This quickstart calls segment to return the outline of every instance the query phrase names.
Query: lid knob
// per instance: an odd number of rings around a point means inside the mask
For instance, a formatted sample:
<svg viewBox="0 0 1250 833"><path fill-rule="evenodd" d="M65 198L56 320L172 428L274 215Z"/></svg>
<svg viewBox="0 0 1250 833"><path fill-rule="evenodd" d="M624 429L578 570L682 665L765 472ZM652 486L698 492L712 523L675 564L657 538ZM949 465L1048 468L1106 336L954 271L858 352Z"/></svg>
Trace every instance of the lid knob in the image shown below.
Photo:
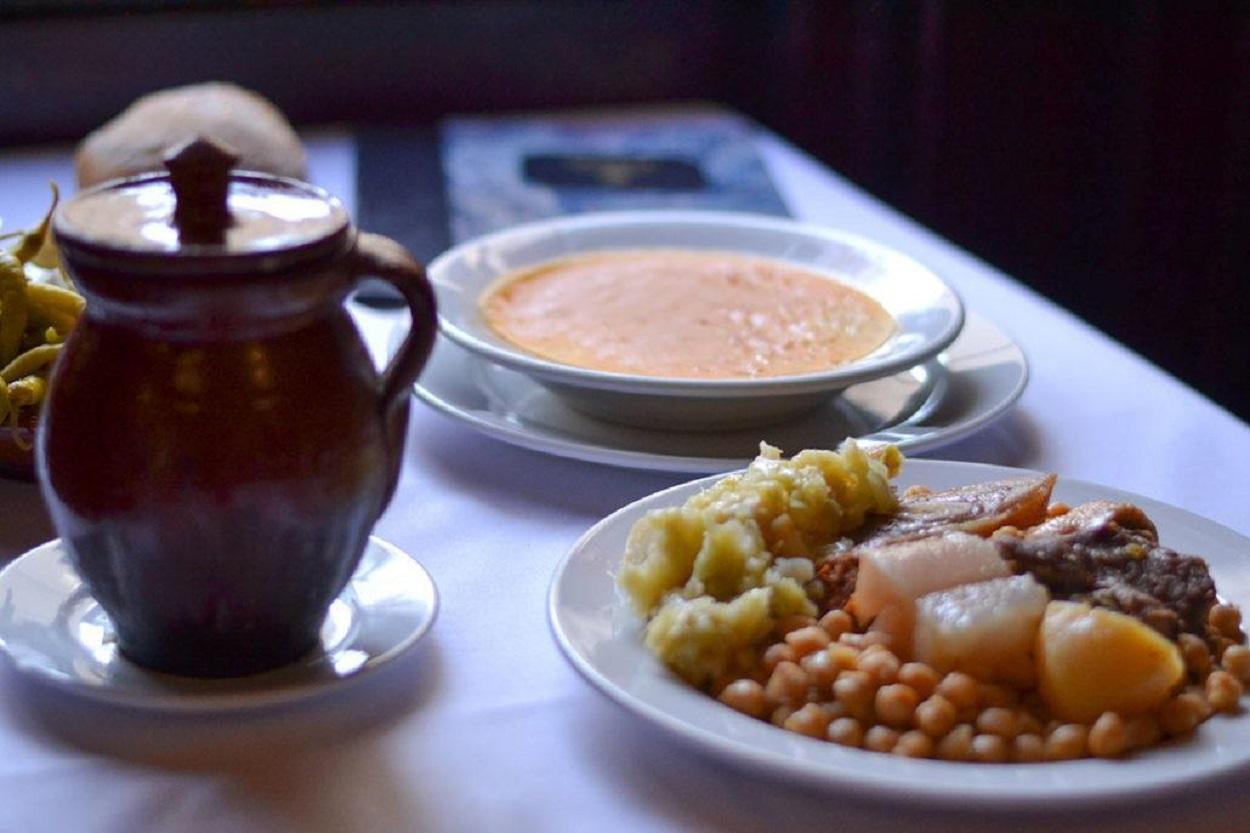
<svg viewBox="0 0 1250 833"><path fill-rule="evenodd" d="M227 204L231 169L240 158L229 146L209 138L199 136L176 147L165 156L164 163L169 173L176 201L173 221L178 230L180 242L184 244L224 244L226 230L234 223Z"/></svg>

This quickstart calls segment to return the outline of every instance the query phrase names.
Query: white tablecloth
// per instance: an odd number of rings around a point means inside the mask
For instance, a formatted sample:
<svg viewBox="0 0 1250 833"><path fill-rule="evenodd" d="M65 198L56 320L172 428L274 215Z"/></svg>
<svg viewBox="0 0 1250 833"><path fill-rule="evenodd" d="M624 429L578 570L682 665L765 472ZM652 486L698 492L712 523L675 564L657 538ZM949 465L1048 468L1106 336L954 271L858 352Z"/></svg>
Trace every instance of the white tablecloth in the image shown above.
<svg viewBox="0 0 1250 833"><path fill-rule="evenodd" d="M1225 784L1155 804L1090 814L1053 813L1011 818L926 812L806 791L734 769L674 743L605 701L564 663L547 631L544 596L555 563L589 525L619 507L680 478L560 460L499 444L414 404L402 481L377 532L415 555L430 570L442 594L442 613L431 634L403 664L361 686L315 703L240 719L156 720L69 700L5 674L0 698L0 831L438 831L907 830L1162 830L1244 831L1250 822L1250 801L1238 784ZM1032 381L1015 411L989 429L932 456L1053 470L1160 498L1250 534L1250 427L1126 349L1003 274L887 207L779 140L763 139L765 158L796 216L876 237L928 264L958 289L971 309L992 319L1020 343L1032 362ZM0 213L10 230L38 219L49 179L72 183L67 151L53 149L0 155ZM0 556L7 559L52 536L35 487L0 480ZM323 135L312 142L312 177L332 191L351 197L352 143L343 136ZM365 333L376 348L385 340L386 316L364 315Z"/></svg>

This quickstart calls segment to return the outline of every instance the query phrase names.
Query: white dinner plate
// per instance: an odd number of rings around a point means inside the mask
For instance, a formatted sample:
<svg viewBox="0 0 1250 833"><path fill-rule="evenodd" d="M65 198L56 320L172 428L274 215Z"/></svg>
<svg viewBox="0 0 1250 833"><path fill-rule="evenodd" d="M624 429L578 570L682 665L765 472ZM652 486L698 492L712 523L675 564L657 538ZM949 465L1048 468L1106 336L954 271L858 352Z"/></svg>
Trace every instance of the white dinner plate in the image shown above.
<svg viewBox="0 0 1250 833"><path fill-rule="evenodd" d="M448 416L494 438L529 449L585 461L633 468L690 473L727 471L743 467L753 458L762 439L789 452L811 447L833 447L849 435L868 441L893 442L912 454L969 436L1003 414L1020 396L1028 379L1028 364L1019 347L990 321L971 313L959 338L935 360L907 372L853 386L814 411L773 425L741 430L705 432L648 430L598 420L576 410L527 375L486 362L441 338L415 389L417 398ZM392 352L404 333L398 327L391 340Z"/></svg>
<svg viewBox="0 0 1250 833"><path fill-rule="evenodd" d="M489 362L521 372L540 381L585 412L620 423L650 427L684 428L717 422L725 426L757 425L807 410L833 391L905 370L931 358L955 339L964 323L964 308L957 294L929 269L907 256L874 241L836 229L779 218L735 212L676 210L590 212L521 225L468 241L437 257L427 269L438 299L440 332L447 338ZM873 297L892 317L896 326L891 336L869 355L832 367L794 375L720 379L662 377L597 370L552 361L513 345L490 327L478 306L482 293L500 278L527 267L586 252L642 249L677 249L719 252L780 260L840 282Z"/></svg>
<svg viewBox="0 0 1250 833"><path fill-rule="evenodd" d="M794 734L738 713L680 681L643 647L641 622L618 595L614 580L632 524L648 510L677 505L714 480L707 478L656 493L619 510L590 529L558 566L549 592L548 611L553 634L568 660L590 683L624 708L681 740L741 766L851 794L930 805L1057 808L1153 796L1250 768L1250 714L1213 716L1193 737L1112 761L1095 759L1035 764L976 764L910 759L844 747ZM1222 598L1250 609L1250 539L1184 510L1104 486L1060 478L1053 499L1073 504L1095 499L1127 500L1143 508L1156 524L1163 546L1205 557ZM1022 470L968 463L908 460L898 485L923 484L940 488L1021 475Z"/></svg>
<svg viewBox="0 0 1250 833"><path fill-rule="evenodd" d="M198 679L149 671L130 662L118 652L111 622L78 575L59 538L27 552L0 571L0 648L15 668L28 677L81 696L108 703L165 712L215 712L251 710L310 698L376 671L406 653L427 632L437 615L438 599L434 583L424 568L407 554L377 537L371 537L356 572L329 610L321 632L321 646L294 663L270 672L225 679Z"/></svg>

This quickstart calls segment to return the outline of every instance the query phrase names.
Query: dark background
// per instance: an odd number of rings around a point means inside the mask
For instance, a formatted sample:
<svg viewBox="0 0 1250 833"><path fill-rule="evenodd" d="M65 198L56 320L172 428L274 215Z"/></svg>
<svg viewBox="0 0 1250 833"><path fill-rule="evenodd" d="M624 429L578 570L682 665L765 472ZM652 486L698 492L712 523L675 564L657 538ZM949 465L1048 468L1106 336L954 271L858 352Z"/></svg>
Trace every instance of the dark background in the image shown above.
<svg viewBox="0 0 1250 833"><path fill-rule="evenodd" d="M600 1L352 3L0 0L0 145L77 139L145 91L193 81L226 78L262 91L300 126L341 121L427 124L447 113L689 99L720 101L753 116L885 200L1082 316L1250 420L1250 319L1244 293L1250 270L1250 3L842 2Z"/></svg>

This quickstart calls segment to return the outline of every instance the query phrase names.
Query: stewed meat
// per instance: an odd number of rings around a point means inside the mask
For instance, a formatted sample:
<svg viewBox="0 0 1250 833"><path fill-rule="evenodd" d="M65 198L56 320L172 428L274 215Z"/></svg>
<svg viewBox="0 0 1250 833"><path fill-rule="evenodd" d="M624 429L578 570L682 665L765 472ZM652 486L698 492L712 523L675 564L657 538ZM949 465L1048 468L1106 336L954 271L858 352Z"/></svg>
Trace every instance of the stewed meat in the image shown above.
<svg viewBox="0 0 1250 833"><path fill-rule="evenodd" d="M1008 479L936 491L914 486L902 495L897 511L879 523L867 525L857 539L861 547L921 538L957 531L986 537L1002 526L1028 527L1043 521L1056 479L1054 473L1035 477Z"/></svg>
<svg viewBox="0 0 1250 833"><path fill-rule="evenodd" d="M1084 601L1132 615L1174 640L1181 631L1205 636L1208 611L1217 602L1214 583L1202 558L1180 554L1158 544L1156 528L1139 507L1126 504L1095 500L1023 532L1005 529L992 537L1016 573L1029 572L1058 599Z"/></svg>
<svg viewBox="0 0 1250 833"><path fill-rule="evenodd" d="M1015 478L936 491L923 487L912 487L902 495L897 510L889 516L866 525L853 542L838 542L818 560L817 577L825 586L822 608L826 610L842 608L855 590L858 568L858 549L936 536L955 531L986 537L1006 524L1024 528L1044 521L1056 475L1049 474L1027 478Z"/></svg>

